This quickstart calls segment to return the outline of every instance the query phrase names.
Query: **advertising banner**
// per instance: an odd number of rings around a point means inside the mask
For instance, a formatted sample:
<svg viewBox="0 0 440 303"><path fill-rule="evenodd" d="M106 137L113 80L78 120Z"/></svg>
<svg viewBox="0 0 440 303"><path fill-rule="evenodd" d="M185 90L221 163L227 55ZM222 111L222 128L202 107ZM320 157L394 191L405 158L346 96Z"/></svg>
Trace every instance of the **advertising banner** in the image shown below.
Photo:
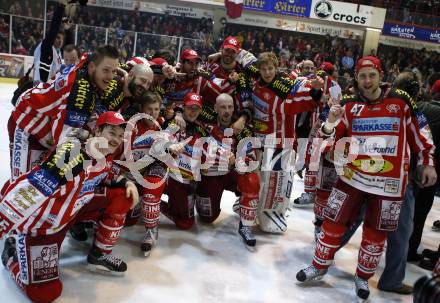
<svg viewBox="0 0 440 303"><path fill-rule="evenodd" d="M359 29L354 29L350 27L315 23L308 21L304 21L288 20L275 17L265 16L264 17L253 15L249 13L245 13L238 19L228 19L229 24L230 23L248 25L252 26L272 28L276 29L320 35L326 35L337 36L343 38L347 38L351 35L353 37L357 35L363 38L364 34L364 31Z"/></svg>
<svg viewBox="0 0 440 303"><path fill-rule="evenodd" d="M424 28L419 27L410 25L404 25L392 23L385 23L382 33L385 35L411 40L417 40L424 41L432 43L440 43L440 31L432 29Z"/></svg>
<svg viewBox="0 0 440 303"><path fill-rule="evenodd" d="M316 19L334 22L338 22L342 23L375 28L382 29L384 24L386 9L369 6L343 2L324 0L312 0L310 16L311 19Z"/></svg>
<svg viewBox="0 0 440 303"><path fill-rule="evenodd" d="M379 41L380 44L388 45L392 46L405 48L420 49L424 48L429 51L435 51L440 53L440 44L438 43L431 43L418 40L412 40L401 38L385 35L381 35Z"/></svg>
<svg viewBox="0 0 440 303"><path fill-rule="evenodd" d="M21 78L25 73L33 64L33 57L27 56L15 55L3 53L0 53L0 77L13 78Z"/></svg>
<svg viewBox="0 0 440 303"><path fill-rule="evenodd" d="M163 14L167 13L174 16L182 16L183 14L187 17L199 19L203 17L208 18L213 18L213 11L211 10L193 7L182 3L180 5L174 4L173 5L162 3L145 2L141 1L121 0L89 0L88 5L95 6L111 8L119 9L132 10L137 9L142 12L147 12L159 14Z"/></svg>
<svg viewBox="0 0 440 303"><path fill-rule="evenodd" d="M243 8L249 10L254 10L276 14L288 15L300 17L309 17L310 13L311 4L311 0L243 0Z"/></svg>

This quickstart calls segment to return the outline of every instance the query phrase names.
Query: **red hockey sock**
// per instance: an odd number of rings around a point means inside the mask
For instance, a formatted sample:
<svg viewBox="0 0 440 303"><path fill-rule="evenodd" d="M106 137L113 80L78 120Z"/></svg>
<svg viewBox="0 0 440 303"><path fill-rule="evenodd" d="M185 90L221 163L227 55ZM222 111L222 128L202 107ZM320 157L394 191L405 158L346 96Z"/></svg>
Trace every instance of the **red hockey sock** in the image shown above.
<svg viewBox="0 0 440 303"><path fill-rule="evenodd" d="M103 253L111 253L114 246L118 241L121 229L123 228L126 215L132 204L131 198L126 198L125 189L121 189L111 189L108 194L110 201L109 205L106 208L104 214L100 217L97 228L94 245L97 248Z"/></svg>
<svg viewBox="0 0 440 303"><path fill-rule="evenodd" d="M160 212L160 205L161 197L165 187L165 183L163 182L161 178L152 176L147 176L146 179L150 184L157 184L162 181L162 185L155 187L157 188L150 189L144 188L141 202L142 204L142 214L145 228L153 228L157 226L159 222Z"/></svg>
<svg viewBox="0 0 440 303"><path fill-rule="evenodd" d="M259 176L255 173L246 173L244 174L239 174L237 180L237 186L238 190L242 193L240 200L240 218L243 225L248 226L253 226L255 223L256 215L258 206L258 202L260 186L260 181Z"/></svg>
<svg viewBox="0 0 440 303"><path fill-rule="evenodd" d="M240 218L243 225L248 226L253 226L255 223L258 205L258 197L259 196L255 197L244 195L240 197Z"/></svg>
<svg viewBox="0 0 440 303"><path fill-rule="evenodd" d="M314 258L312 263L316 268L321 269L325 269L329 267L333 259L336 252L340 248L341 239L344 234L347 228L343 225L335 223L326 219L323 224L321 228L321 232L319 233L316 245Z"/></svg>
<svg viewBox="0 0 440 303"><path fill-rule="evenodd" d="M364 222L361 246L359 250L358 261L358 265L356 270L356 274L360 277L367 280L373 276L376 270L383 252L384 246L385 241L387 237L387 231L383 231L374 229L370 227Z"/></svg>

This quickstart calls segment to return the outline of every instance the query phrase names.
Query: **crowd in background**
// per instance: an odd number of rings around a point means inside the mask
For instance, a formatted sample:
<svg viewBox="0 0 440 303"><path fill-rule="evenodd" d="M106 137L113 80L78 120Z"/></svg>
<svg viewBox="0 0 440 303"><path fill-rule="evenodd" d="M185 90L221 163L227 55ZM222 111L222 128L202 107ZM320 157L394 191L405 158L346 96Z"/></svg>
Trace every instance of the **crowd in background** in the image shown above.
<svg viewBox="0 0 440 303"><path fill-rule="evenodd" d="M354 72L354 63L363 53L362 47L363 37L353 35L343 38L328 35L322 36L264 28L231 24L225 24L218 37L213 37L213 21L208 18L196 19L183 16L171 16L167 14L156 14L138 11L118 10L100 7L88 6L81 8L74 23L78 24L77 44L81 51L89 51L106 42L106 29L108 29L107 44L116 45L125 59L131 57L136 44L136 55L152 55L157 49L167 49L177 54L180 42L182 49L189 48L196 49L204 60L210 54L218 50L223 38L229 35L237 36L243 48L257 55L262 52L271 51L278 55L280 62L280 68L286 70L294 68L301 60L312 59L318 67L323 60L333 62L341 82L350 82ZM380 45L377 55L384 61L385 81L393 81L397 74L405 68L415 68L421 72L425 81L434 71L434 66L439 64L439 54L435 52L392 47ZM43 20L13 16L13 20L11 52L15 54L32 55L35 48L43 36ZM5 0L0 7L0 52L9 52L9 16L5 13L42 19L44 8L42 1L21 1ZM438 9L438 1L424 1L400 0L374 1L351 0L355 3L386 7L392 5L409 10L427 13L429 6L434 11ZM54 10L54 3L49 1L47 8L49 21ZM135 41L135 32L139 32Z"/></svg>

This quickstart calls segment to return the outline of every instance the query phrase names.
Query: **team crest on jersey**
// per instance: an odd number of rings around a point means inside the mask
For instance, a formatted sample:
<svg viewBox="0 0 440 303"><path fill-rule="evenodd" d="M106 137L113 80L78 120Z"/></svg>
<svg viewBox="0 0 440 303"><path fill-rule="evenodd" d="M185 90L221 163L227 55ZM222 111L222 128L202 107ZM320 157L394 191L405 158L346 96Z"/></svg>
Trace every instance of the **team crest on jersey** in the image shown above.
<svg viewBox="0 0 440 303"><path fill-rule="evenodd" d="M396 104L388 104L386 107L386 108L388 112L393 114L394 112L394 114L399 112L400 110L400 106Z"/></svg>
<svg viewBox="0 0 440 303"><path fill-rule="evenodd" d="M68 82L63 79L65 78L59 78L61 79L57 79L55 83L55 90L57 91L61 90L66 84Z"/></svg>
<svg viewBox="0 0 440 303"><path fill-rule="evenodd" d="M49 244L51 245L31 246L30 251L30 255L32 266L32 274L31 279L33 283L40 283L52 280L57 279L59 275L59 267L58 263L59 257L59 253L57 244Z"/></svg>

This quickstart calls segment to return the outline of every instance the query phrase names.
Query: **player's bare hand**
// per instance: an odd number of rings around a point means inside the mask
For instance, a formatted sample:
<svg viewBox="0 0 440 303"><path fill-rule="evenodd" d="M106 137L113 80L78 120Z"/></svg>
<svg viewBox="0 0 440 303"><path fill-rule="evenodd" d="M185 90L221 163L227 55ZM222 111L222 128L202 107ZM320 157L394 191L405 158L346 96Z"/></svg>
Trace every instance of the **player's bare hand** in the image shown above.
<svg viewBox="0 0 440 303"><path fill-rule="evenodd" d="M177 155L183 152L184 152L185 148L186 145L191 141L193 137L192 136L178 143L173 144L168 147L168 151L173 155Z"/></svg>
<svg viewBox="0 0 440 303"><path fill-rule="evenodd" d="M181 131L182 129L182 131L186 129L186 123L182 115L182 113L178 112L177 112L175 116L175 120L177 127L178 125Z"/></svg>
<svg viewBox="0 0 440 303"><path fill-rule="evenodd" d="M318 76L315 79L311 80L310 81L312 88L316 89L318 90L323 88L324 86L324 79L322 77Z"/></svg>
<svg viewBox="0 0 440 303"><path fill-rule="evenodd" d="M342 108L341 105L337 104L335 104L330 108L329 115L327 121L330 123L334 123L339 119L341 118L344 112L343 106Z"/></svg>
<svg viewBox="0 0 440 303"><path fill-rule="evenodd" d="M139 202L139 194L136 185L131 181L127 181L126 186L125 184L126 190L126 198L132 198L132 202L131 209L133 209L135 205Z"/></svg>
<svg viewBox="0 0 440 303"><path fill-rule="evenodd" d="M421 182L423 187L429 187L434 185L437 181L437 174L435 168L432 166L425 166L422 171L421 178Z"/></svg>
<svg viewBox="0 0 440 303"><path fill-rule="evenodd" d="M175 68L175 67L171 66L173 65L165 64L167 65L163 66L162 71L163 75L168 79L172 79L176 77L177 72Z"/></svg>
<svg viewBox="0 0 440 303"><path fill-rule="evenodd" d="M238 120L231 125L232 130L233 128L233 133L236 135L240 134L243 130L245 127L246 122L246 118L243 116L241 116Z"/></svg>

